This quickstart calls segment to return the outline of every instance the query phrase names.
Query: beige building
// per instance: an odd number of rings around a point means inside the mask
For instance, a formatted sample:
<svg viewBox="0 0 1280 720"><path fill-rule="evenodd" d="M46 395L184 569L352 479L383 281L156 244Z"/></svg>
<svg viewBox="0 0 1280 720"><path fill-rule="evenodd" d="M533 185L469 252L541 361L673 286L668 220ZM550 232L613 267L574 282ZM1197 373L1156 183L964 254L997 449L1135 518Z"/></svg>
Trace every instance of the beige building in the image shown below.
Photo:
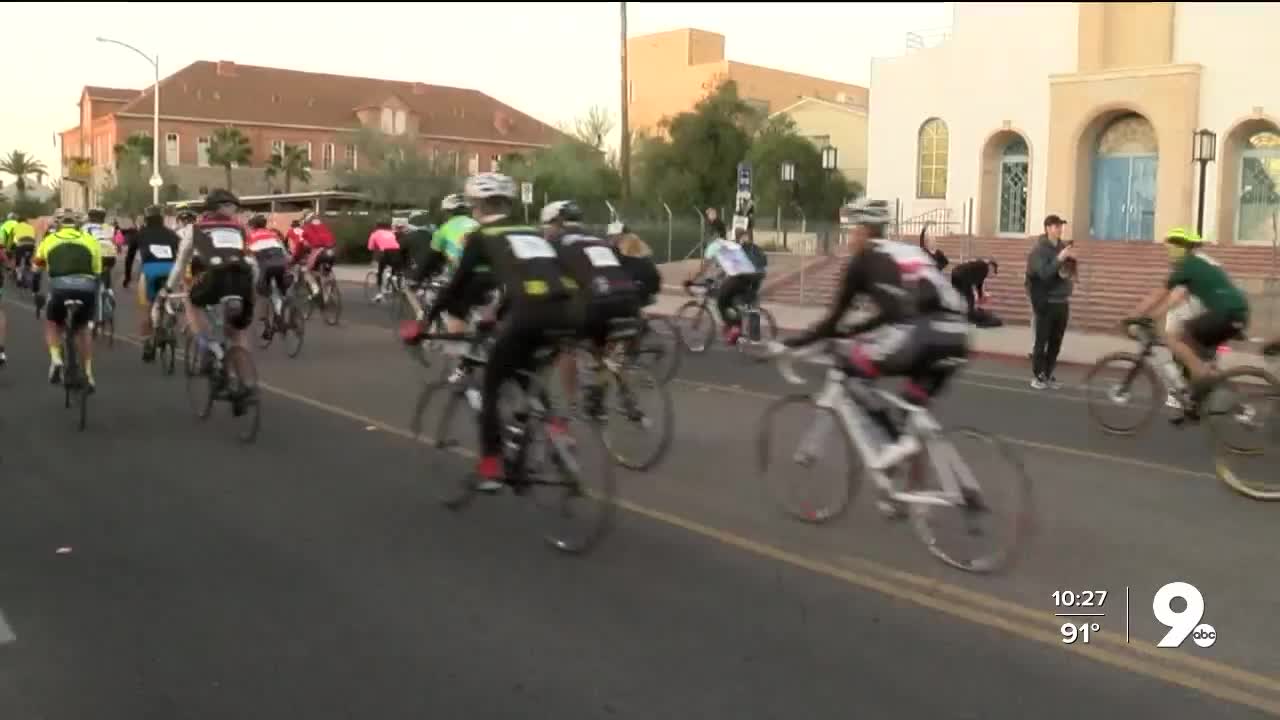
<svg viewBox="0 0 1280 720"><path fill-rule="evenodd" d="M1280 224L1280 87L1273 80L1273 29L1280 20L1280 6L1270 3L1112 2L1108 3L955 3L952 32L940 45L873 62L871 85L877 101L869 116L869 194L901 201L903 216L950 216L954 230L969 224L964 210L973 199L972 226L979 235L1038 233L1045 214L1057 213L1069 219L1069 237L1151 242L1172 226L1195 226L1199 175L1193 156L1193 133L1202 127L1217 134L1217 151L1206 181L1205 235L1222 243L1271 244Z"/></svg>
<svg viewBox="0 0 1280 720"><path fill-rule="evenodd" d="M865 105L857 105L846 102L842 103L811 97L806 97L778 111L774 115L788 115L794 122L799 134L812 141L818 148L833 147L837 148L837 168L848 180L857 182L865 188L867 180L867 109Z"/></svg>
<svg viewBox="0 0 1280 720"><path fill-rule="evenodd" d="M689 28L628 38L628 106L629 122L633 130L655 132L661 119L689 110L702 98L724 81L735 80L741 97L767 114L792 105L802 97L812 97L866 107L868 88L727 60L725 56L725 36L716 33Z"/></svg>

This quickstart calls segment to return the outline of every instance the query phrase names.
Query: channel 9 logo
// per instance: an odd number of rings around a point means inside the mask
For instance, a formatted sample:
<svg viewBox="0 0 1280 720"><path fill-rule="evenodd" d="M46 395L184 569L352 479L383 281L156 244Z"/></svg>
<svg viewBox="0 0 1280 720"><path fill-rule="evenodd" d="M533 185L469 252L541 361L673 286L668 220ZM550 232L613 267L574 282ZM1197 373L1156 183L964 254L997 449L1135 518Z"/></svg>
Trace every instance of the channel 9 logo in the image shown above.
<svg viewBox="0 0 1280 720"><path fill-rule="evenodd" d="M1185 582L1173 582L1165 585L1158 590L1153 599L1153 614L1158 621L1170 629L1156 646L1163 648L1179 648L1189 636L1198 647L1207 648L1215 644L1217 637L1215 628L1211 624L1201 623L1205 609L1203 596L1195 586ZM1176 598L1184 599L1186 607L1180 611L1175 611L1172 606L1172 601Z"/></svg>

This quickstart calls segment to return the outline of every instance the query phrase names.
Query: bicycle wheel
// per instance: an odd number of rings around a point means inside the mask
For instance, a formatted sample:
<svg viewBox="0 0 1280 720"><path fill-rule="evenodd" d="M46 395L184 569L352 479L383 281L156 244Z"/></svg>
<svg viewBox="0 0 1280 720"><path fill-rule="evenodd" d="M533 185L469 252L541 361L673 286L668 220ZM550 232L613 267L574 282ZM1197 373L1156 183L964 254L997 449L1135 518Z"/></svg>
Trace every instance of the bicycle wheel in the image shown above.
<svg viewBox="0 0 1280 720"><path fill-rule="evenodd" d="M341 318L342 306L342 298L340 288L335 277L328 275L322 281L322 296L323 300L321 309L324 320L329 326L336 326Z"/></svg>
<svg viewBox="0 0 1280 720"><path fill-rule="evenodd" d="M710 308L697 301L689 301L679 308L675 317L679 336L689 351L698 354L706 351L713 341L716 330L716 322Z"/></svg>
<svg viewBox="0 0 1280 720"><path fill-rule="evenodd" d="M256 335L256 341L258 348L264 350L270 347L273 341L276 331L274 327L275 318L272 309L268 303L265 316L261 321L263 332Z"/></svg>
<svg viewBox="0 0 1280 720"><path fill-rule="evenodd" d="M214 377L212 371L204 367L207 350L201 352L197 351L196 337L188 332L185 346L186 388L188 399L192 409L198 419L205 420L210 416L214 399Z"/></svg>
<svg viewBox="0 0 1280 720"><path fill-rule="evenodd" d="M231 392L233 415L239 419L240 425L238 436L241 442L248 443L256 439L261 424L261 406L256 368L249 352L242 347L232 346L227 349L224 359L227 375L228 388Z"/></svg>
<svg viewBox="0 0 1280 720"><path fill-rule="evenodd" d="M309 321L314 312L316 305L315 297L312 293L308 282L300 278L294 285L295 299L298 305L302 310L304 319Z"/></svg>
<svg viewBox="0 0 1280 720"><path fill-rule="evenodd" d="M777 338L777 328L776 321L772 313L764 307L757 308L759 316L759 339L750 341L750 344L757 345L762 345L771 342ZM739 344L740 348L745 347L745 344ZM746 332L746 328L744 328L744 336Z"/></svg>
<svg viewBox="0 0 1280 720"><path fill-rule="evenodd" d="M862 475L860 458L834 410L818 406L811 394L792 394L775 400L763 413L757 432L757 466L762 482L775 503L795 519L812 524L821 524L842 515L858 488ZM771 470L779 474L775 479L770 474Z"/></svg>
<svg viewBox="0 0 1280 720"><path fill-rule="evenodd" d="M157 342L157 351L158 359L164 374L169 375L173 375L175 371L176 361L176 347L171 330L166 332L165 337L162 342Z"/></svg>
<svg viewBox="0 0 1280 720"><path fill-rule="evenodd" d="M608 413L602 430L606 446L615 460L624 467L636 471L648 471L661 460L669 449L673 435L674 421L673 403L668 388L646 369L636 366L622 368L619 372L607 372L600 402ZM633 436L638 439L634 442L630 441Z"/></svg>
<svg viewBox="0 0 1280 720"><path fill-rule="evenodd" d="M1159 380L1151 366L1141 357L1133 353L1119 352L1106 355L1099 359L1086 376L1087 403L1090 415L1098 425L1111 434L1130 435L1145 427L1155 415L1157 408L1165 400L1164 385ZM1131 419L1111 420L1102 412L1113 408L1136 410Z"/></svg>
<svg viewBox="0 0 1280 720"><path fill-rule="evenodd" d="M365 299L368 303L372 304L380 289L377 282L377 271L371 270L365 275L363 287Z"/></svg>
<svg viewBox="0 0 1280 720"><path fill-rule="evenodd" d="M631 353L636 364L648 369L664 384L670 382L676 375L682 362L683 346L678 326L667 317L647 317L646 332L635 341Z"/></svg>
<svg viewBox="0 0 1280 720"><path fill-rule="evenodd" d="M1209 425L1217 477L1231 489L1249 498L1264 501L1280 501L1280 479L1275 470L1275 458L1280 455L1280 383L1275 376L1263 369L1254 367L1237 367L1225 372L1202 402L1200 412Z"/></svg>
<svg viewBox="0 0 1280 720"><path fill-rule="evenodd" d="M438 455L433 455L432 451L450 451L463 445L460 439L469 431L472 438L476 438L473 412L467 412L470 408L466 385L462 383L454 384L441 380L424 385L419 395L411 425L415 438L425 448L429 448L421 468L439 468L438 477L433 477L431 484L438 501L451 510L463 509L474 497L476 492L474 482L470 472L459 472L454 468L441 467ZM428 412L432 398L438 398L443 405L441 413L435 425L435 437L431 438L425 434L430 426ZM462 449L458 454L472 454L475 452Z"/></svg>
<svg viewBox="0 0 1280 720"><path fill-rule="evenodd" d="M288 357L295 358L299 355L304 344L306 323L293 298L286 298L282 304L281 321L285 350Z"/></svg>
<svg viewBox="0 0 1280 720"><path fill-rule="evenodd" d="M87 424L87 416L90 392L88 381L86 377L80 377L76 388L73 392L75 402L78 406L78 431L85 431Z"/></svg>
<svg viewBox="0 0 1280 720"><path fill-rule="evenodd" d="M909 503L912 528L931 553L949 566L972 573L989 573L1001 571L1011 566L1024 541L1032 531L1031 481L1019 455L1007 444L995 437L971 428L949 429L930 441L926 449L903 463L895 472L906 473L918 481L906 485L914 492L928 493L943 490L936 475L937 467L942 466L955 473L983 479L982 487L971 501L953 505ZM947 520L952 519L963 528L961 540L952 548ZM1007 491L992 492L992 478L1000 477ZM974 442L981 453L964 451L958 445L968 441ZM995 538L990 550L977 549L981 540Z"/></svg>
<svg viewBox="0 0 1280 720"><path fill-rule="evenodd" d="M104 332L107 340L108 348L114 348L115 330L115 312L116 308L114 296L114 293L109 292L104 295L105 305L103 315Z"/></svg>

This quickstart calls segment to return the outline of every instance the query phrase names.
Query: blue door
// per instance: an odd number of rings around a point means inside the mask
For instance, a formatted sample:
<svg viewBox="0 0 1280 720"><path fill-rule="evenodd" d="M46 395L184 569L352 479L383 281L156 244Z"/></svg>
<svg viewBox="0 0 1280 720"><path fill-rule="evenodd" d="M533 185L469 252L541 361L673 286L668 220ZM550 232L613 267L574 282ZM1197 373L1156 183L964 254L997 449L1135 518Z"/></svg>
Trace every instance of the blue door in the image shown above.
<svg viewBox="0 0 1280 720"><path fill-rule="evenodd" d="M1157 156L1133 156L1131 160L1128 231L1124 239L1139 241L1152 241L1154 236L1157 160Z"/></svg>
<svg viewBox="0 0 1280 720"><path fill-rule="evenodd" d="M1092 199L1091 236L1096 239L1115 240L1152 240L1154 236L1154 223L1157 159L1156 155L1097 156L1095 163Z"/></svg>

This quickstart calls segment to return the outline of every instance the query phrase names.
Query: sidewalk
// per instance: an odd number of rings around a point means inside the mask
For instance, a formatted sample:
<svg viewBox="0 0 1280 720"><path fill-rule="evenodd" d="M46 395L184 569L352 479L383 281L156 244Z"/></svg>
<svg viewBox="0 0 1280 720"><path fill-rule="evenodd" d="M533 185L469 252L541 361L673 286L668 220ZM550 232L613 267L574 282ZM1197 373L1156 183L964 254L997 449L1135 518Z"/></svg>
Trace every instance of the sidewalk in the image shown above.
<svg viewBox="0 0 1280 720"><path fill-rule="evenodd" d="M1032 329L1027 326L1009 325L997 328L973 329L971 336L973 352L980 356L1026 361L1034 341ZM1064 339L1059 364L1091 366L1102 356L1114 352L1136 352L1136 342L1121 336L1069 331ZM780 332L795 331L810 327L823 316L826 308L767 302L763 305L773 313ZM690 298L679 285L665 285L655 304L646 311L661 315L673 315ZM1264 360L1255 352L1235 351L1222 355L1220 365L1225 368L1247 365L1266 367ZM336 266L335 271L340 281L362 284L370 266Z"/></svg>

